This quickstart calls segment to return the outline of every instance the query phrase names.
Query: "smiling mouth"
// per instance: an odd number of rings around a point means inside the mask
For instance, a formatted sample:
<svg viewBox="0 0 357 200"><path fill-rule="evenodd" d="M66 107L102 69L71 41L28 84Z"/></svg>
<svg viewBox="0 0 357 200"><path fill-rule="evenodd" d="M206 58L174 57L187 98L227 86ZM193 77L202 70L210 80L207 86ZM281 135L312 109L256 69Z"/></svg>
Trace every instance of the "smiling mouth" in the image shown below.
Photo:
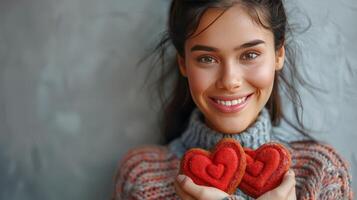
<svg viewBox="0 0 357 200"><path fill-rule="evenodd" d="M227 107L240 105L245 103L246 101L252 94L249 94L249 95L239 98L227 100L222 99L218 98L212 98L212 100L213 100L218 104L223 106L227 106Z"/></svg>

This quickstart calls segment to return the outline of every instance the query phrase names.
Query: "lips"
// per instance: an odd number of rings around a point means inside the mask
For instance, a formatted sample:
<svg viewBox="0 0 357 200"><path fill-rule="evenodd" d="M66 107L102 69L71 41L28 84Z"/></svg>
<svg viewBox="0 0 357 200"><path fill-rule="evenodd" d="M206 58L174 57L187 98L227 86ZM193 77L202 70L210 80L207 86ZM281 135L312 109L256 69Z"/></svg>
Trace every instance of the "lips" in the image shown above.
<svg viewBox="0 0 357 200"><path fill-rule="evenodd" d="M243 96L245 95L235 96L218 96L209 98L209 103L215 108L219 111L225 113L233 113L238 112L244 108L249 102L251 98L251 96L255 93L250 93L250 94Z"/></svg>

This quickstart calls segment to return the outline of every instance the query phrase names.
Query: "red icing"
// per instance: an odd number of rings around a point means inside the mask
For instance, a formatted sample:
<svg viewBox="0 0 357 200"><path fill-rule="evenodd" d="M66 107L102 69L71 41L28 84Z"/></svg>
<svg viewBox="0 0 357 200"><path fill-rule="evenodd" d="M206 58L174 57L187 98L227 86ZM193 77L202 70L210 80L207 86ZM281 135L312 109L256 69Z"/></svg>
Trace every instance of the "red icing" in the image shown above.
<svg viewBox="0 0 357 200"><path fill-rule="evenodd" d="M284 146L277 143L268 143L263 145L255 151L247 148L245 148L246 158L247 162L246 171L240 184L239 188L247 194L255 198L256 198L268 191L273 189L278 186L281 182L284 175L288 170L291 164L291 160L289 152Z"/></svg>
<svg viewBox="0 0 357 200"><path fill-rule="evenodd" d="M243 177L246 167L246 161L245 154L243 149L239 143L233 139L222 139L215 147L212 152L197 148L191 149L186 152L181 162L181 171L186 175L190 177L196 184L215 187L224 191L230 194L234 192L241 181Z"/></svg>

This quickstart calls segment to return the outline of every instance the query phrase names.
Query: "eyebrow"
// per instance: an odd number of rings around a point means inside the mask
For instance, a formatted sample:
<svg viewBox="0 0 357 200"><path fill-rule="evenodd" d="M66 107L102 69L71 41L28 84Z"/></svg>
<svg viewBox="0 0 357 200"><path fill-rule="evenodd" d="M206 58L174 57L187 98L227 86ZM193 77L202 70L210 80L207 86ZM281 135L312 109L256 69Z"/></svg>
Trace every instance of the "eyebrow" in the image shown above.
<svg viewBox="0 0 357 200"><path fill-rule="evenodd" d="M242 49L252 47L260 44L264 44L266 43L262 40L257 39L257 40L250 41L239 46L234 48L235 51ZM190 51L192 52L195 51L209 51L218 52L218 50L217 48L203 45L196 45L192 47Z"/></svg>

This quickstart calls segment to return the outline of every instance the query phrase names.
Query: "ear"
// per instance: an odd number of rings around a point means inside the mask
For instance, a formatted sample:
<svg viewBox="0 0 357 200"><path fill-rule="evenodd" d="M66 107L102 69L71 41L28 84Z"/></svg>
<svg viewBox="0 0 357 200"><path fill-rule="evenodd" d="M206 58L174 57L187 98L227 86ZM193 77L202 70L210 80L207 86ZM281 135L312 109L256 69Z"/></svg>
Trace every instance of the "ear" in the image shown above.
<svg viewBox="0 0 357 200"><path fill-rule="evenodd" d="M275 70L281 70L283 68L285 57L285 48L283 44L276 52L276 66Z"/></svg>
<svg viewBox="0 0 357 200"><path fill-rule="evenodd" d="M185 59L181 56L178 54L175 56L177 57L177 61L179 66L180 71L182 75L182 76L186 77L187 76L186 69Z"/></svg>

